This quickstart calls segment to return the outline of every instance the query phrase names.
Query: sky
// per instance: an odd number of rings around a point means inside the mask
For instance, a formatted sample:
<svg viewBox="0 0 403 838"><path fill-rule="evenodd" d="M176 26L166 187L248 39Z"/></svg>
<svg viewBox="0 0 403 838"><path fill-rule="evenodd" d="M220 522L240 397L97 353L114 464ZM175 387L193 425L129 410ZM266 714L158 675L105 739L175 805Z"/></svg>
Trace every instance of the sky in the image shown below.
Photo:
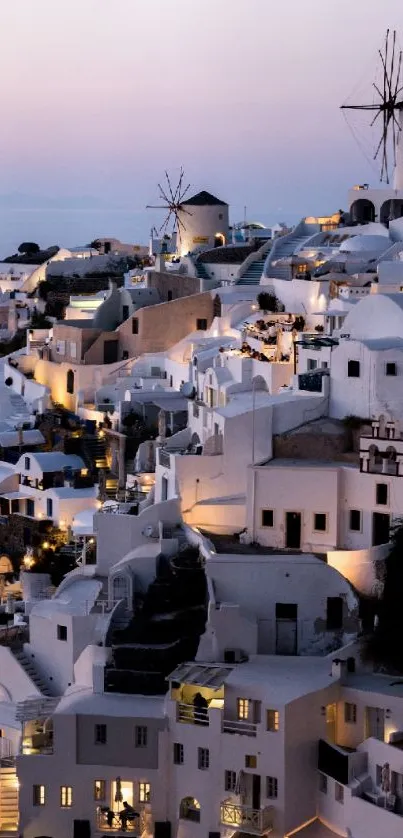
<svg viewBox="0 0 403 838"><path fill-rule="evenodd" d="M0 88L1 92L0 181L1 211L15 212L15 205L50 206L133 212L133 230L141 236L160 217L145 210L146 203L156 203L157 185L168 168L174 180L182 164L194 191L205 188L230 203L232 221L242 219L246 205L248 217L269 223L278 220L297 221L302 215L330 212L346 205L346 191L353 183L377 182L376 174L353 138L339 109L363 77L369 90L376 66L376 54L388 26L403 33L402 0L340 0L335 4L312 0L108 0L0 0Z"/></svg>

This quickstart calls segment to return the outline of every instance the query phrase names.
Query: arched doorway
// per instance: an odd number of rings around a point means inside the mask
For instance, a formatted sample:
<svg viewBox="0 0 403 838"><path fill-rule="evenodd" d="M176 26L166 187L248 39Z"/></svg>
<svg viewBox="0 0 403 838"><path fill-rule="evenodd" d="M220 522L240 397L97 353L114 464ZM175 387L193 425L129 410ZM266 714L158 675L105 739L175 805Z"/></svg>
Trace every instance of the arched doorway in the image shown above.
<svg viewBox="0 0 403 838"><path fill-rule="evenodd" d="M66 384L66 389L68 394L74 394L74 388L75 380L74 371L70 369L70 370L67 371Z"/></svg>
<svg viewBox="0 0 403 838"><path fill-rule="evenodd" d="M388 228L390 221L403 217L403 199L392 199L384 202L381 207L380 212L380 222Z"/></svg>
<svg viewBox="0 0 403 838"><path fill-rule="evenodd" d="M216 233L214 239L214 247L220 247L224 246L226 242L224 234L220 233Z"/></svg>
<svg viewBox="0 0 403 838"><path fill-rule="evenodd" d="M351 220L353 223L362 224L369 223L375 221L375 208L373 203L368 199L358 199L351 205L350 210Z"/></svg>
<svg viewBox="0 0 403 838"><path fill-rule="evenodd" d="M189 820L196 823L200 823L200 812L201 808L199 803L196 798L192 797L183 798L180 804L179 817L180 819Z"/></svg>

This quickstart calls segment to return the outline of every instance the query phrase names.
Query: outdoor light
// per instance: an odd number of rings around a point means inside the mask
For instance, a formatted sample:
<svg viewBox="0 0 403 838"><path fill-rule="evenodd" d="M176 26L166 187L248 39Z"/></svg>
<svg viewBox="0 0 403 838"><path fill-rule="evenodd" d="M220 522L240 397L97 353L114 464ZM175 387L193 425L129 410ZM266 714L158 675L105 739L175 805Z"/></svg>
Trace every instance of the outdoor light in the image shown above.
<svg viewBox="0 0 403 838"><path fill-rule="evenodd" d="M45 541L42 544L42 548L46 550L47 549L49 549L49 542Z"/></svg>

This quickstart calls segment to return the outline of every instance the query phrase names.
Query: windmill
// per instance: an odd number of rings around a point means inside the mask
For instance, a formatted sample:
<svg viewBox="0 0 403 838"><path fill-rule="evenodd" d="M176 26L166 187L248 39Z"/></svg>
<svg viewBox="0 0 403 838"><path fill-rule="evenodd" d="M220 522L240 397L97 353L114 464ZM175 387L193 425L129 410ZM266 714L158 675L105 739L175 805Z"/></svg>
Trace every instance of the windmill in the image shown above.
<svg viewBox="0 0 403 838"><path fill-rule="evenodd" d="M396 182L399 178L397 170L403 162L399 160L400 143L403 121L402 51L398 49L396 42L396 31L387 29L383 50L378 50L380 61L381 79L380 84L373 82L374 102L370 103L345 104L341 106L343 111L356 111L367 112L370 119L370 126L381 130L373 157L380 165L380 180L390 184L390 164L389 155L391 150L395 174L395 188L401 188L402 184L398 186Z"/></svg>
<svg viewBox="0 0 403 838"><path fill-rule="evenodd" d="M183 168L181 166L179 179L174 191L169 174L165 170L166 186L158 182L160 205L147 205L146 209L154 209L163 210L167 213L165 219L159 230L159 235L167 234L170 229L170 235L176 233L180 243L181 241L181 227L184 232L186 228L181 216L186 215L193 215L182 205L184 199L190 188L190 183L185 187L183 186L184 174Z"/></svg>

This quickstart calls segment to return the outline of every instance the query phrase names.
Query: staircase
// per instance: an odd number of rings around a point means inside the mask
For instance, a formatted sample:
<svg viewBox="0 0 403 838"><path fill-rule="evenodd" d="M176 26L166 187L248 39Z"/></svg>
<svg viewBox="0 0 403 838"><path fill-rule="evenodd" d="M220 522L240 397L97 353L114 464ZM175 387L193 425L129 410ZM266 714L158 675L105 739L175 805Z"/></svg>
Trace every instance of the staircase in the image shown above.
<svg viewBox="0 0 403 838"><path fill-rule="evenodd" d="M97 436L91 436L90 435L83 437L82 442L84 459L88 468L93 472L96 472L100 469L106 469L108 468L106 456L106 445L105 441Z"/></svg>
<svg viewBox="0 0 403 838"><path fill-rule="evenodd" d="M272 264L279 260L290 257L299 251L304 243L305 243L318 231L311 230L302 235L303 228L307 226L300 223L291 234L276 239L267 259L264 272L266 277L285 280L292 280L292 270L291 265L278 265Z"/></svg>
<svg viewBox="0 0 403 838"><path fill-rule="evenodd" d="M196 259L194 263L196 271L196 274L197 278L205 280L209 280L211 278L208 273L205 267L203 262L200 261L200 259Z"/></svg>
<svg viewBox="0 0 403 838"><path fill-rule="evenodd" d="M15 658L33 683L44 696L51 697L52 694L49 688L36 670L34 662L27 655L23 649L14 650L13 653Z"/></svg>
<svg viewBox="0 0 403 838"><path fill-rule="evenodd" d="M24 400L20 395L8 390L7 394L10 405L11 415L7 416L7 422L12 428L25 423L31 425L31 416Z"/></svg>
<svg viewBox="0 0 403 838"><path fill-rule="evenodd" d="M243 276L239 280L236 285L259 285L261 277L262 276L265 262L265 259L259 259L259 260L252 262Z"/></svg>
<svg viewBox="0 0 403 838"><path fill-rule="evenodd" d="M15 766L0 767L0 831L2 835L17 832L19 819L19 798L17 774Z"/></svg>

